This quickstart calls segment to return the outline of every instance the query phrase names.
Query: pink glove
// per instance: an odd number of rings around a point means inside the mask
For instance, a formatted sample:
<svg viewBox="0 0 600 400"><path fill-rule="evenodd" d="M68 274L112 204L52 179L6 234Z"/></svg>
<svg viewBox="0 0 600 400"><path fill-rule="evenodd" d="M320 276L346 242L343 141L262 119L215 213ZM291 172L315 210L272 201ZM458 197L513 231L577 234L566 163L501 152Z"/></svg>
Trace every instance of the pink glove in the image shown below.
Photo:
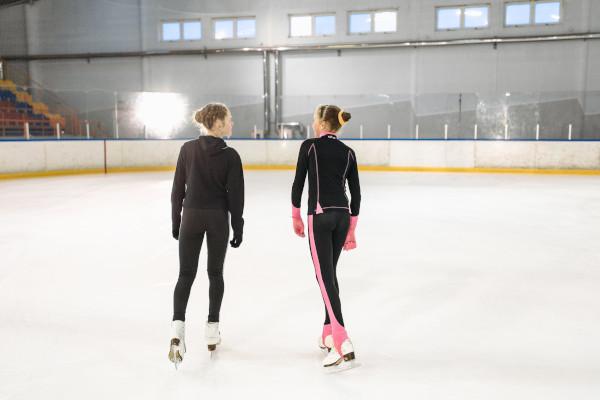
<svg viewBox="0 0 600 400"><path fill-rule="evenodd" d="M305 237L304 230L304 226L300 213L300 208L295 208L297 207L292 206L292 210L293 228L295 233L300 237Z"/></svg>
<svg viewBox="0 0 600 400"><path fill-rule="evenodd" d="M343 248L344 250L348 251L356 248L357 247L356 243L355 232L356 227L358 218L358 216L351 216L350 221L349 229L347 235Z"/></svg>

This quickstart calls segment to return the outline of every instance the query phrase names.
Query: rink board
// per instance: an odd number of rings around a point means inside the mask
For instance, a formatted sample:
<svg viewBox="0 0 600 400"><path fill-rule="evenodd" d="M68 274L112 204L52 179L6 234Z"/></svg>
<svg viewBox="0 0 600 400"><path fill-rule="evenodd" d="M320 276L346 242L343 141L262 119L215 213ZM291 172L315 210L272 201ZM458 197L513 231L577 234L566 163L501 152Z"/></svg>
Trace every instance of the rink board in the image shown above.
<svg viewBox="0 0 600 400"><path fill-rule="evenodd" d="M596 141L481 141L462 140L458 141L430 140L347 140L347 144L355 150L360 166L382 170L412 169L417 170L485 170L492 169L539 170L600 171L600 142ZM14 141L0 142L0 173L2 177L35 175L40 174L101 172L172 169L175 165L180 148L186 140L54 140L50 141ZM301 141L293 140L232 140L227 143L238 151L245 166L252 168L276 169L295 166Z"/></svg>

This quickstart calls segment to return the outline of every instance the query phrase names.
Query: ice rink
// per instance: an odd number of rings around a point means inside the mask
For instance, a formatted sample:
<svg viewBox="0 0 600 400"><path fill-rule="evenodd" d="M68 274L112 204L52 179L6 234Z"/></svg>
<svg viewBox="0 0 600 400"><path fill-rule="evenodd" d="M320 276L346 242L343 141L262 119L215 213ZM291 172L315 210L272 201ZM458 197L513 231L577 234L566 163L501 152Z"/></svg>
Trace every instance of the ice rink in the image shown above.
<svg viewBox="0 0 600 400"><path fill-rule="evenodd" d="M599 399L600 390L600 176L404 173L361 172L363 200L357 232L358 250L343 254L338 268L344 317L361 367L336 374L324 374L317 342L323 318L323 307L306 240L293 235L290 214L290 190L294 171L246 171L245 236L241 248L228 250L225 271L225 295L221 316L222 343L215 358L210 360L202 337L208 304L205 250L201 254L200 268L188 306L186 341L189 350L178 372L167 359L173 290L178 274L177 243L171 236L170 201L172 173L117 174L0 181L0 400L61 399L298 399ZM306 212L305 192L302 214Z"/></svg>

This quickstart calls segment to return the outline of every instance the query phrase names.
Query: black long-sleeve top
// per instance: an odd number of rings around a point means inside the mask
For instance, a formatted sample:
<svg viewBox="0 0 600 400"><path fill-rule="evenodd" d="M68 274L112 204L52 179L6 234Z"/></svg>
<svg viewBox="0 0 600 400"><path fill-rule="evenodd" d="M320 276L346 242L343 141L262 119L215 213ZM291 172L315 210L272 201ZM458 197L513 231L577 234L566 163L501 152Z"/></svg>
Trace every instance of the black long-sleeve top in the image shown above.
<svg viewBox="0 0 600 400"><path fill-rule="evenodd" d="M308 211L309 215L317 213L318 205L325 212L334 209L347 209L354 217L359 214L361 198L360 187L356 155L352 149L340 141L331 133L318 138L305 140L302 144L299 153L295 178L292 189L292 203L294 207L301 208L301 198L307 173L309 182ZM352 197L350 203L346 193L346 180Z"/></svg>
<svg viewBox="0 0 600 400"><path fill-rule="evenodd" d="M182 207L204 209L222 209L231 212L231 226L235 232L243 233L244 183L243 171L240 157L236 150L228 146L223 139L211 136L202 136L197 139L185 143L180 151L174 178L171 197L173 230L178 232L181 222L181 215Z"/></svg>

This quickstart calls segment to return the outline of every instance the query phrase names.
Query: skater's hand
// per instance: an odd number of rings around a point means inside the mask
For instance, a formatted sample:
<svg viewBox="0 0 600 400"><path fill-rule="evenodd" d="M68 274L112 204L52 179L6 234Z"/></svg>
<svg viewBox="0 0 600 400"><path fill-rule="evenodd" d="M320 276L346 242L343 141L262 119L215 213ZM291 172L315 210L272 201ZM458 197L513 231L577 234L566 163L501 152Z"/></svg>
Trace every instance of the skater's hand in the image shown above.
<svg viewBox="0 0 600 400"><path fill-rule="evenodd" d="M354 235L352 235L352 238L347 238L345 243L344 244L343 249L347 251L355 249L357 247L356 242L354 238Z"/></svg>
<svg viewBox="0 0 600 400"><path fill-rule="evenodd" d="M293 228L296 235L303 238L305 237L304 229L304 225L302 219L300 218L293 218Z"/></svg>
<svg viewBox="0 0 600 400"><path fill-rule="evenodd" d="M346 239L344 244L343 249L347 251L355 249L357 247L355 235L355 231L358 217L356 216L352 216L350 222L350 224Z"/></svg>
<svg viewBox="0 0 600 400"><path fill-rule="evenodd" d="M300 208L294 207L292 204L292 211L293 227L295 234L299 236L300 237L305 237L304 230L304 226L300 213Z"/></svg>
<svg viewBox="0 0 600 400"><path fill-rule="evenodd" d="M234 248L238 248L241 244L243 240L243 235L240 233L234 233L234 237L233 238L230 242L230 245Z"/></svg>
<svg viewBox="0 0 600 400"><path fill-rule="evenodd" d="M178 240L179 236L179 227L173 227L172 232L173 238L176 240Z"/></svg>

